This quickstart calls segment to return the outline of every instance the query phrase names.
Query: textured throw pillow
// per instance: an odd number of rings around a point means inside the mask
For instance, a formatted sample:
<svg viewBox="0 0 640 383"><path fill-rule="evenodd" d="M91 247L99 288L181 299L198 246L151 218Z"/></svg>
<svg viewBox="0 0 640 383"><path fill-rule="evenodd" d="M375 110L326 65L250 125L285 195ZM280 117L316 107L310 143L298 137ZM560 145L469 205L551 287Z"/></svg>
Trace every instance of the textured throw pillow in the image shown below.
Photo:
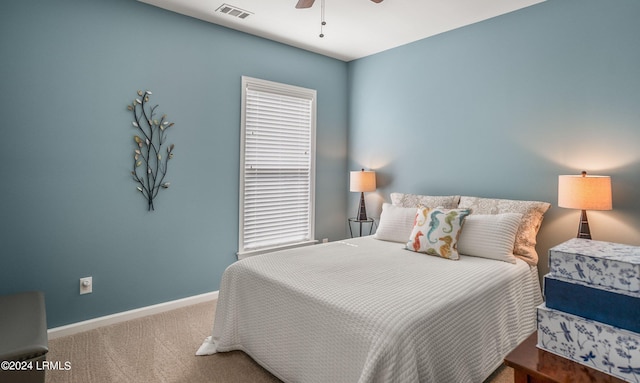
<svg viewBox="0 0 640 383"><path fill-rule="evenodd" d="M385 202L382 207L382 211L379 222L374 238L381 240L406 243L411 233L413 227L416 214L416 208L408 208L395 206Z"/></svg>
<svg viewBox="0 0 640 383"><path fill-rule="evenodd" d="M462 196L460 200L459 208L466 208L471 210L473 214L487 214L518 213L522 214L522 219L519 226L514 246L514 255L518 256L531 265L537 265L538 261L538 255L535 249L536 239L544 214L551 206L549 203L536 201L523 201L503 199L496 199Z"/></svg>
<svg viewBox="0 0 640 383"><path fill-rule="evenodd" d="M390 196L393 205L403 207L411 207L415 208L421 206L432 208L440 207L448 209L457 208L461 196L432 196L397 193L391 193Z"/></svg>
<svg viewBox="0 0 640 383"><path fill-rule="evenodd" d="M487 215L473 214L465 217L464 228L461 232L458 242L458 251L460 254L480 257L498 260L516 264L516 258L513 254L514 244L517 232L523 215L519 213L503 213L505 214Z"/></svg>
<svg viewBox="0 0 640 383"><path fill-rule="evenodd" d="M416 214L415 223L408 242L406 248L413 251L420 252L445 258L455 260L459 260L459 254L457 250L457 243L464 219L471 211L467 209L450 209L419 207Z"/></svg>

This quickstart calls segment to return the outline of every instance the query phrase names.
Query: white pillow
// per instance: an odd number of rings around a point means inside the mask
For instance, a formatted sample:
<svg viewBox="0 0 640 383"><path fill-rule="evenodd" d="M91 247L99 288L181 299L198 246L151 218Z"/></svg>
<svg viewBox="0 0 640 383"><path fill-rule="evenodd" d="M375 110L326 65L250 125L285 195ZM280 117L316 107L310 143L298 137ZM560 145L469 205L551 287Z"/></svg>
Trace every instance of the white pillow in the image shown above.
<svg viewBox="0 0 640 383"><path fill-rule="evenodd" d="M522 214L516 213L505 213L501 214L488 215L472 214L466 217L458 242L458 250L460 254L488 258L516 264L516 258L513 253L515 240L522 218Z"/></svg>
<svg viewBox="0 0 640 383"><path fill-rule="evenodd" d="M516 237L514 247L514 253L530 265L537 265L538 261L538 255L535 248L537 239L537 235L544 215L551 205L547 202L533 201L525 201L462 196L460 200L458 208L470 208L473 214L488 214L519 213L523 215Z"/></svg>
<svg viewBox="0 0 640 383"><path fill-rule="evenodd" d="M406 243L408 240L412 231L416 214L416 208L399 207L388 203L383 203L382 210L377 230L373 237L380 240L390 241L395 242Z"/></svg>

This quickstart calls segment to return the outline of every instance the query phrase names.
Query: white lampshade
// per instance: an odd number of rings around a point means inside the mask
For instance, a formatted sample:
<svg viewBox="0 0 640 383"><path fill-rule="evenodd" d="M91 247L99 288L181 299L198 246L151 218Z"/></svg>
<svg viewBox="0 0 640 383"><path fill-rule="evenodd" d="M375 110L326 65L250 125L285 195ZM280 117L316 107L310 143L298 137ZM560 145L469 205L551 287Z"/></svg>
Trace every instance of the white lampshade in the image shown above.
<svg viewBox="0 0 640 383"><path fill-rule="evenodd" d="M611 178L608 176L597 176L587 175L584 171L582 175L560 175L558 187L558 207L586 210L612 210Z"/></svg>
<svg viewBox="0 0 640 383"><path fill-rule="evenodd" d="M374 171L366 171L365 172L363 168L361 171L350 171L350 192L371 192L376 190L376 179Z"/></svg>

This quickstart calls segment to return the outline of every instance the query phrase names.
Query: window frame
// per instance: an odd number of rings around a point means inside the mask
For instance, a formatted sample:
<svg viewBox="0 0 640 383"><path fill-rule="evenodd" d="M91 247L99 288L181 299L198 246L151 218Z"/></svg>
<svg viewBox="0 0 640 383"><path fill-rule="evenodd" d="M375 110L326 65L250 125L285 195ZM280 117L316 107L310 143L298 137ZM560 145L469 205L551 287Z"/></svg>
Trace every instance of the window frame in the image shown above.
<svg viewBox="0 0 640 383"><path fill-rule="evenodd" d="M240 259L273 251L308 245L316 243L315 236L315 187L316 155L317 90L243 76L242 75L241 104L241 128L240 141L239 214L238 259ZM245 248L245 173L247 125L247 94L249 89L256 91L310 100L310 140L309 198L309 217L308 237L301 241L281 243L276 245L252 248Z"/></svg>

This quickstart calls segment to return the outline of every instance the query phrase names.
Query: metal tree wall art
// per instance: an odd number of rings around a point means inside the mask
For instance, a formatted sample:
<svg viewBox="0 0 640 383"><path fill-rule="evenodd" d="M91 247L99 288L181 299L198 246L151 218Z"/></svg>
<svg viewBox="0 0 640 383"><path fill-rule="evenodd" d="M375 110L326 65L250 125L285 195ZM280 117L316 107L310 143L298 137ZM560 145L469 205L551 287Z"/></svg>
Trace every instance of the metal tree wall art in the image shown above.
<svg viewBox="0 0 640 383"><path fill-rule="evenodd" d="M170 144L163 149L166 139L166 131L175 124L168 122L164 114L159 120L155 116L158 105L151 107L148 104L152 91L137 91L139 98L135 98L132 104L127 107L133 114L135 120L131 123L138 133L133 137L135 144L132 175L133 179L138 185L137 189L147 201L149 211L154 210L154 200L160 190L168 188L170 183L165 181L169 160L173 158L174 145Z"/></svg>

